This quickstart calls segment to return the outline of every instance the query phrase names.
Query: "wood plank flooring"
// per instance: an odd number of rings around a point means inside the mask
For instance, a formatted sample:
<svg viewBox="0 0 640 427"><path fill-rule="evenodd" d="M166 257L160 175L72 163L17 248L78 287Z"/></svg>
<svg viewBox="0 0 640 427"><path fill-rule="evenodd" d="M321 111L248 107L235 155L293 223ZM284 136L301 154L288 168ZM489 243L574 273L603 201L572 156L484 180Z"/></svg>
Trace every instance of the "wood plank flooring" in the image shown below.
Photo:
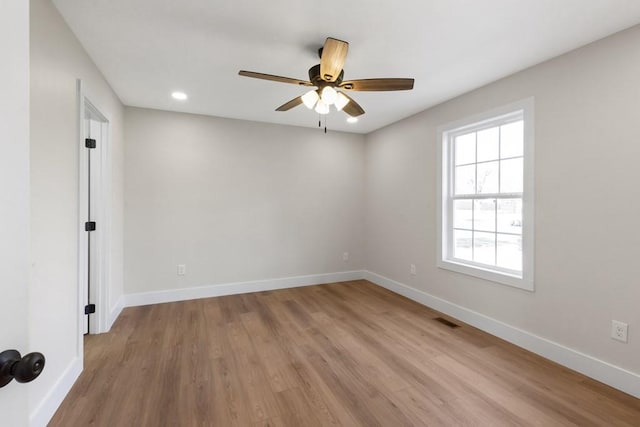
<svg viewBox="0 0 640 427"><path fill-rule="evenodd" d="M448 317L460 326L454 329L432 319L443 315L363 280L324 285L139 307L125 309L109 334L85 337L85 369L49 425L55 426L413 426L640 426L640 399L629 396Z"/></svg>

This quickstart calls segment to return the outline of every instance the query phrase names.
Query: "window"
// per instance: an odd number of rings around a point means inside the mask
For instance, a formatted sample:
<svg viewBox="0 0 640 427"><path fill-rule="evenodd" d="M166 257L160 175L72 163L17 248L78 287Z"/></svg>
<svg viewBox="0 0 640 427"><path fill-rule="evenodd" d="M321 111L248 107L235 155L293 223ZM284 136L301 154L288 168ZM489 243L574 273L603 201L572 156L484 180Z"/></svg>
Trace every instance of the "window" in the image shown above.
<svg viewBox="0 0 640 427"><path fill-rule="evenodd" d="M439 256L438 263L440 267L533 291L533 98L481 115L442 127L439 131L441 139L441 175Z"/></svg>

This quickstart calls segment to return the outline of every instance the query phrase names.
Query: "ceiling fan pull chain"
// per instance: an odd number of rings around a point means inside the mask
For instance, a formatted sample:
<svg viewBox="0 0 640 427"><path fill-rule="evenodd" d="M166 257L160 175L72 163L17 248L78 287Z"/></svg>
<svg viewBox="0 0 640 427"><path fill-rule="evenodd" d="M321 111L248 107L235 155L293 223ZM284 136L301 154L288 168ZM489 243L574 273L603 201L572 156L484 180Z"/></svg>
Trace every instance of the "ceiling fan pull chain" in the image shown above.
<svg viewBox="0 0 640 427"><path fill-rule="evenodd" d="M318 118L319 118L318 123L319 129L321 126L321 116L319 113Z"/></svg>
<svg viewBox="0 0 640 427"><path fill-rule="evenodd" d="M327 131L327 115L325 115L325 123L324 132L326 135Z"/></svg>

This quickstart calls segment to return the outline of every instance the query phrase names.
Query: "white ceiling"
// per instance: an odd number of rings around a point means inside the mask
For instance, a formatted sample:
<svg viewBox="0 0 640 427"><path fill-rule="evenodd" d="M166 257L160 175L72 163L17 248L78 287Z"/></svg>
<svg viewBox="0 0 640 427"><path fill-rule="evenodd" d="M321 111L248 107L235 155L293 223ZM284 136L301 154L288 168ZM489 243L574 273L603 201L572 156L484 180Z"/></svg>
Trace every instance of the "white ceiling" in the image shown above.
<svg viewBox="0 0 640 427"><path fill-rule="evenodd" d="M353 0L312 2L301 0L54 0L55 4L125 105L309 127L317 126L317 114L300 106L288 112L275 112L275 108L306 91L298 86L241 77L237 74L240 69L305 79L309 68L318 63L317 50L328 36L348 41L350 45L345 67L345 79L384 77L412 77L416 79L414 91L351 93L367 112L356 125L346 124L344 113L332 111L328 118L329 129L367 133L463 93L631 26L640 22L640 0ZM181 89L190 96L187 102L173 101L168 94Z"/></svg>

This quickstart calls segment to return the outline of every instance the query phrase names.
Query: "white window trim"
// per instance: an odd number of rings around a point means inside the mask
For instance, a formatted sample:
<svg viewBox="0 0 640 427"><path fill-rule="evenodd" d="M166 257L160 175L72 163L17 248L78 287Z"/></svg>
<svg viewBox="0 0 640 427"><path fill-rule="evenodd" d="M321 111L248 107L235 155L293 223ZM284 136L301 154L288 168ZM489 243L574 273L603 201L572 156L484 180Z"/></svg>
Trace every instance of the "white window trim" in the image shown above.
<svg viewBox="0 0 640 427"><path fill-rule="evenodd" d="M437 266L441 268L530 291L534 291L534 98L532 97L469 117L446 124L438 127L438 160L437 168L438 186L437 208L438 234ZM475 127L485 122L493 121L502 116L510 115L521 110L524 121L524 164L522 237L523 241L523 264L522 275L499 271L481 266L476 266L471 262L457 262L447 258L447 247L448 239L443 238L449 232L448 219L445 211L445 207L449 210L448 204L449 179L443 175L450 172L450 165L449 138L451 133L458 133L466 127Z"/></svg>

